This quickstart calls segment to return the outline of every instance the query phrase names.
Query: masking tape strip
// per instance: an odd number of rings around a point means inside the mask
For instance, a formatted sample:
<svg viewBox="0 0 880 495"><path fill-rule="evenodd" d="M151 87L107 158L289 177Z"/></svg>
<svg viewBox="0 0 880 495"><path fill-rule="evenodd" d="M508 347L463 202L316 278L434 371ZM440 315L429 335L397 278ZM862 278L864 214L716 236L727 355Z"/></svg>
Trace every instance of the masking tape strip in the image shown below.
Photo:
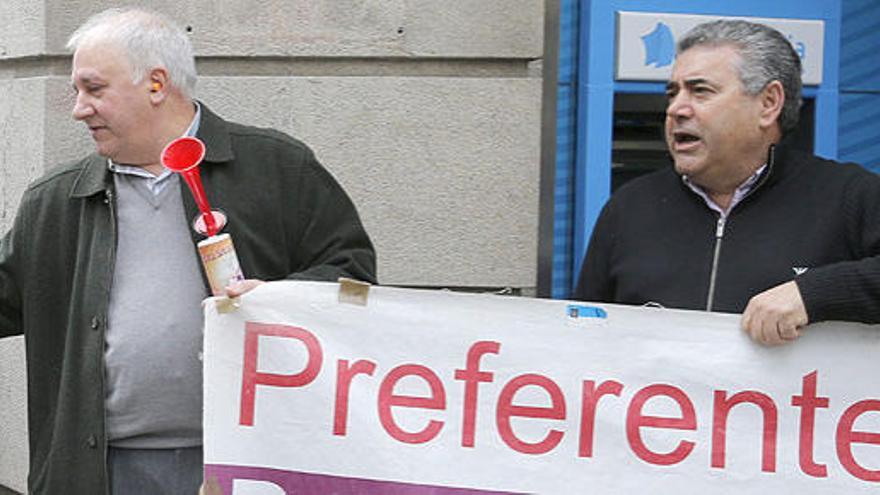
<svg viewBox="0 0 880 495"><path fill-rule="evenodd" d="M238 309L241 305L241 299L238 297L234 298L230 298L223 296L225 297L215 297L214 300L216 309L218 313L223 314L229 313L234 311Z"/></svg>
<svg viewBox="0 0 880 495"><path fill-rule="evenodd" d="M362 306L366 306L367 302L370 285L369 283L341 276L338 280L339 284L338 301L340 303L350 304Z"/></svg>

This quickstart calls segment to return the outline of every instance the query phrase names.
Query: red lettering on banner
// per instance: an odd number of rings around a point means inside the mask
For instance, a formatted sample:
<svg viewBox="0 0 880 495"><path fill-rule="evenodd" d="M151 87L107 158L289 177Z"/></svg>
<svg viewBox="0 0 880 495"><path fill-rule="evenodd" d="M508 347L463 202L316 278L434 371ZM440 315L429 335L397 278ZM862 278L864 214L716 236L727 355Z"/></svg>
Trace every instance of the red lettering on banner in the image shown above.
<svg viewBox="0 0 880 495"><path fill-rule="evenodd" d="M726 390L715 390L714 395L711 466L717 468L725 468L727 421L730 410L737 404L750 403L757 405L763 413L762 457L762 471L769 472L776 472L776 456L778 421L778 411L775 403L768 395L754 391L744 391L735 394L728 399Z"/></svg>
<svg viewBox="0 0 880 495"><path fill-rule="evenodd" d="M598 403L601 397L605 395L611 395L620 396L624 386L619 382L611 380L602 382L597 389L595 386L595 382L591 380L587 380L583 382L582 391L582 405L579 448L579 457L591 457L593 450L594 428L596 409Z"/></svg>
<svg viewBox="0 0 880 495"><path fill-rule="evenodd" d="M626 423L627 438L634 453L640 458L648 463L660 465L672 465L680 462L688 456L695 446L694 442L682 440L674 450L666 454L659 454L648 449L641 439L640 428L647 427L687 430L696 430L696 417L693 404L685 393L679 388L664 384L655 384L639 390L632 399L627 412ZM665 396L675 400L682 412L682 418L672 418L642 415L643 405L650 399L658 396Z"/></svg>
<svg viewBox="0 0 880 495"><path fill-rule="evenodd" d="M310 332L302 328L278 324L267 324L246 322L245 335L242 386L239 424L243 426L252 426L254 419L255 386L260 385L279 387L297 387L309 384L314 380L321 368L322 362L322 352L319 340ZM308 356L306 365L301 372L290 375L257 372L260 336L270 336L287 338L299 340L305 345Z"/></svg>
<svg viewBox="0 0 880 495"><path fill-rule="evenodd" d="M425 366L414 364L405 364L392 369L383 380L380 387L378 399L378 410L381 423L384 428L392 437L401 442L414 444L428 442L437 436L444 425L442 421L430 420L425 428L420 431L412 433L403 430L396 424L391 411L391 407L404 407L443 410L446 406L445 392L442 383L435 373ZM407 376L417 376L423 379L428 383L431 393L430 398L399 395L392 393L398 381Z"/></svg>
<svg viewBox="0 0 880 495"><path fill-rule="evenodd" d="M799 464L802 471L810 476L819 477L827 477L827 466L813 461L813 451L815 423L815 409L820 408L829 408L829 401L828 397L817 397L817 371L813 371L802 378L802 396L792 396L791 406L801 407L799 442Z"/></svg>
<svg viewBox="0 0 880 495"><path fill-rule="evenodd" d="M322 370L323 354L321 343L313 333L303 328L288 325L247 322L245 326L239 425L254 426L257 386L297 388L312 384ZM500 438L510 449L523 454L538 455L550 452L559 446L566 432L566 398L558 384L551 378L537 373L527 373L515 377L502 386L496 402L495 425ZM681 438L670 452L656 452L649 449L642 437L642 428L654 428L697 431L697 420L693 403L685 391L670 384L652 384L639 390L628 401L625 420L625 434L630 447L635 455L649 464L665 466L681 463L693 452L696 443ZM379 420L388 435L405 444L422 444L436 439L445 425L444 419L425 417L425 426L417 431L405 431L395 419L393 407L402 407L432 411L445 411L447 407L445 384L432 369L422 364L408 363L393 368L384 376L375 392L376 381L367 381L376 397ZM729 416L739 404L753 404L762 412L761 471L776 473L780 411L771 396L756 390L744 390L729 396L728 390L713 390L710 467L724 469L726 465ZM880 449L880 431L854 431L858 419L869 413L880 414L880 400L870 399L851 404L836 423L836 454L845 471L861 481L880 483L880 456L857 459L867 448ZM480 385L495 383L495 373L481 369L483 356L500 354L501 343L496 341L476 341L469 346L463 368L454 370L451 378L462 382L462 401L461 448L475 447ZM818 396L818 370L803 375L801 394L791 396L791 406L799 409L798 465L805 474L817 478L828 477L828 467L815 461L816 410L829 408L830 398ZM582 380L581 405L577 456L593 458L599 402L606 396L622 397L625 384L609 379L598 384L593 380ZM347 436L352 381L359 375L374 376L381 365L375 361L339 359L337 363L332 435ZM261 337L292 339L306 348L306 363L294 363L295 372L281 374L258 370L259 356L268 344ZM525 441L513 431L512 418L546 419L564 423L546 425L546 434L537 441ZM550 404L541 406L514 404L518 392L529 386L540 388L549 398ZM680 413L663 416L643 414L646 404L656 397L666 397L676 404ZM416 377L428 385L429 393L416 396L395 392L399 382L408 377ZM870 445L854 452L853 444ZM483 394L491 386L483 385ZM797 414L787 409L787 415Z"/></svg>
<svg viewBox="0 0 880 495"><path fill-rule="evenodd" d="M334 413L334 420L333 435L345 436L347 429L347 424L349 397L351 381L353 377L359 374L364 374L372 376L376 368L376 363L366 360L359 360L350 366L348 360L339 360L337 366L337 380Z"/></svg>
<svg viewBox="0 0 880 495"><path fill-rule="evenodd" d="M481 357L486 354L498 354L500 349L500 343L491 341L481 341L473 344L468 351L465 369L455 369L454 379L465 381L463 408L462 439L460 444L464 447L474 447L477 404L477 394L479 382L489 383L493 382L493 373L480 371L479 367Z"/></svg>
<svg viewBox="0 0 880 495"><path fill-rule="evenodd" d="M515 377L504 386L498 399L496 414L496 424L502 439L509 446L516 451L527 454L542 454L548 452L557 446L563 437L563 431L551 429L542 441L531 443L522 441L514 434L510 421L511 416L563 420L566 414L566 409L564 397L558 385L550 379L544 376L536 374L526 374ZM522 388L527 386L537 386L546 391L551 398L551 407L517 406L512 404L515 394Z"/></svg>
<svg viewBox="0 0 880 495"><path fill-rule="evenodd" d="M862 480L872 482L880 482L880 463L874 465L878 469L868 469L858 463L852 453L852 443L872 444L880 447L880 433L875 432L853 431L853 426L858 417L867 412L875 412L880 413L880 400L865 400L855 403L844 412L839 421L836 433L836 447L838 458L845 469L852 475ZM876 461L880 456L873 456Z"/></svg>

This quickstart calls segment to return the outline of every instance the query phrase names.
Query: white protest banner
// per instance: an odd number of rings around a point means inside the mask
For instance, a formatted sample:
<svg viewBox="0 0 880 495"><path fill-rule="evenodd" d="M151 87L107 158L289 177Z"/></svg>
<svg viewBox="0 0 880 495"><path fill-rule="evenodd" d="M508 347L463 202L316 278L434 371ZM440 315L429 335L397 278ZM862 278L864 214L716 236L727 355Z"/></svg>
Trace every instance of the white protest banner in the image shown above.
<svg viewBox="0 0 880 495"><path fill-rule="evenodd" d="M752 343L739 328L739 316L534 299L372 287L365 305L338 302L338 283L274 282L245 295L238 309L222 314L207 303L205 339L205 469L226 494L462 494L479 493L614 494L647 493L705 494L746 493L851 494L880 492L880 327L830 323L809 326L802 338L789 346L769 348Z"/></svg>

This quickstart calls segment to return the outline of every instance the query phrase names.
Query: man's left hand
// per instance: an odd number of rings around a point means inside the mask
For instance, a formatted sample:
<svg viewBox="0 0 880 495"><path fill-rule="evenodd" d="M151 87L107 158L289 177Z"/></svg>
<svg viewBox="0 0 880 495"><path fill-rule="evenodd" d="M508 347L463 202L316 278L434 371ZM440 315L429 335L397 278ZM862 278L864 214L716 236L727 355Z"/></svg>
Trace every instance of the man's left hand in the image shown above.
<svg viewBox="0 0 880 495"><path fill-rule="evenodd" d="M780 345L797 339L800 335L801 330L808 322L808 316L799 289L794 281L790 281L767 290L751 298L743 314L741 326L753 339L766 345Z"/></svg>
<svg viewBox="0 0 880 495"><path fill-rule="evenodd" d="M226 296L231 299L238 297L265 283L265 281L256 279L247 279L225 287Z"/></svg>

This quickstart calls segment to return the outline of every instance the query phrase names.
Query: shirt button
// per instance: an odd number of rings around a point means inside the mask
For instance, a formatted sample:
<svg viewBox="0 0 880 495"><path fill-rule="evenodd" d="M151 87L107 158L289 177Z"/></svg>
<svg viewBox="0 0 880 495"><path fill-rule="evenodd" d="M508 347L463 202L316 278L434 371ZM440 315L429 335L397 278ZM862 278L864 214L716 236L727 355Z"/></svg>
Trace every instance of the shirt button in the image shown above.
<svg viewBox="0 0 880 495"><path fill-rule="evenodd" d="M89 448L93 449L97 447L97 440L95 436L94 435L90 435L87 440L86 444Z"/></svg>
<svg viewBox="0 0 880 495"><path fill-rule="evenodd" d="M91 323L91 328L94 330L98 330L100 326L100 319L96 316L92 318Z"/></svg>

